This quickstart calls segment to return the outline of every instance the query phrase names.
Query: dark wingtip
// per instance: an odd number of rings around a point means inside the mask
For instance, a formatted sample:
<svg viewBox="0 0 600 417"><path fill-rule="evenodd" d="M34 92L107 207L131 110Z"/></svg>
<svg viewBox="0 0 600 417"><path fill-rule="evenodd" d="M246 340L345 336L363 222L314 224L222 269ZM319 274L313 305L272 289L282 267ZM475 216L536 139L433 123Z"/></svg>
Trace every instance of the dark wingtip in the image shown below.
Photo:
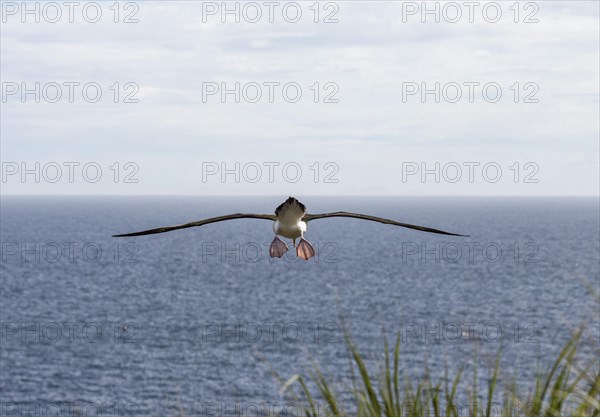
<svg viewBox="0 0 600 417"><path fill-rule="evenodd" d="M443 231L435 231L432 233L436 233L449 236L464 237L470 237L470 235L467 235L455 233Z"/></svg>

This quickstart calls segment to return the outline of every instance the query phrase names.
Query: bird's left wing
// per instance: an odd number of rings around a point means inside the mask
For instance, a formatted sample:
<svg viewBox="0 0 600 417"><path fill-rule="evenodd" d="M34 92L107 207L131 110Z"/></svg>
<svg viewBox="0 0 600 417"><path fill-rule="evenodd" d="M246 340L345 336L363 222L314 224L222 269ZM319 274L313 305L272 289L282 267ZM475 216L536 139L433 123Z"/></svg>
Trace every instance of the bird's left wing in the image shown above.
<svg viewBox="0 0 600 417"><path fill-rule="evenodd" d="M334 217L343 217L354 218L398 226L431 233L455 236L469 236L444 231L427 227L403 223L392 220L369 215L347 212L330 212L332 213L312 214L308 214L304 216L303 220L307 222L313 220Z"/></svg>
<svg viewBox="0 0 600 417"><path fill-rule="evenodd" d="M125 234L113 235L113 237L129 237L146 235L169 232L175 230L206 225L207 224L230 220L246 218L271 220L273 221L277 219L274 215L264 214L257 214L238 213L210 218L194 222L173 226L157 228L143 231Z"/></svg>

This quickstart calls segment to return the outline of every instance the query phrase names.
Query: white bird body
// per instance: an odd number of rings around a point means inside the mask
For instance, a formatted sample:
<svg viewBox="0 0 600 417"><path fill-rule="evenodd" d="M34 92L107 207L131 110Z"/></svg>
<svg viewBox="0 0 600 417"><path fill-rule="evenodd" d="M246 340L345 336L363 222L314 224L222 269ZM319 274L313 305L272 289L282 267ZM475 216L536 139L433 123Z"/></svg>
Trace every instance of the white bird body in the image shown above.
<svg viewBox="0 0 600 417"><path fill-rule="evenodd" d="M291 197L287 200L276 209L276 220L272 227L275 234L286 238L295 240L301 237L303 233L307 231L307 223L302 220L306 213L306 209L304 205L297 200Z"/></svg>
<svg viewBox="0 0 600 417"><path fill-rule="evenodd" d="M273 225L273 230L275 234L282 236L286 238L294 240L301 237L302 233L306 232L307 228L307 223L298 219L299 220L289 222L276 220Z"/></svg>

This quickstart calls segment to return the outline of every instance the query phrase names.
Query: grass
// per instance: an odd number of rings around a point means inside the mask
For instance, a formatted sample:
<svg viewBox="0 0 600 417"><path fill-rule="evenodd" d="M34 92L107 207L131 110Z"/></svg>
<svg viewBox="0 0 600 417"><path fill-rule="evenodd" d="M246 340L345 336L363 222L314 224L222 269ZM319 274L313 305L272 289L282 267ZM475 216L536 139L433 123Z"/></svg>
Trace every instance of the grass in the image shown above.
<svg viewBox="0 0 600 417"><path fill-rule="evenodd" d="M499 388L499 378L501 374L501 349L498 353L492 370L490 368L487 388L482 395L478 386L478 369L475 365L471 385L464 388L462 369L450 379L447 368L443 379L434 382L428 374L416 383L405 379L400 383L400 335L396 339L393 352L389 350L388 342L384 339L384 361L382 369L376 376L369 371L358 349L346 330L344 337L351 361L352 387L348 387L351 400L339 401L336 387L326 379L318 365L314 364L307 377L295 375L286 381L279 392L286 392L301 404L306 417L464 417L556 417L561 416L600 417L600 377L597 360L584 368L575 360L582 333L580 329L560 351L547 371L538 373L528 391L521 392L514 383ZM460 403L458 397L470 399L465 403ZM299 384L299 394L295 389Z"/></svg>

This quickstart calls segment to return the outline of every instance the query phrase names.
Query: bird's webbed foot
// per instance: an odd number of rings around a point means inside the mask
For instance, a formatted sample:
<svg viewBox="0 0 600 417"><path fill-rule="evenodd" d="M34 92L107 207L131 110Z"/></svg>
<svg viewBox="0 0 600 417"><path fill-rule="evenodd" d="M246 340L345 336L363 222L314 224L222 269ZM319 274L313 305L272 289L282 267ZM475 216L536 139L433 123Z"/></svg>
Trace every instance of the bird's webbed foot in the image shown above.
<svg viewBox="0 0 600 417"><path fill-rule="evenodd" d="M276 236L275 237L270 246L269 251L270 256L273 257L281 258L288 250L287 244Z"/></svg>
<svg viewBox="0 0 600 417"><path fill-rule="evenodd" d="M296 253L298 257L302 259L307 260L315 256L315 251L312 245L306 240L302 237L299 242L296 248Z"/></svg>

